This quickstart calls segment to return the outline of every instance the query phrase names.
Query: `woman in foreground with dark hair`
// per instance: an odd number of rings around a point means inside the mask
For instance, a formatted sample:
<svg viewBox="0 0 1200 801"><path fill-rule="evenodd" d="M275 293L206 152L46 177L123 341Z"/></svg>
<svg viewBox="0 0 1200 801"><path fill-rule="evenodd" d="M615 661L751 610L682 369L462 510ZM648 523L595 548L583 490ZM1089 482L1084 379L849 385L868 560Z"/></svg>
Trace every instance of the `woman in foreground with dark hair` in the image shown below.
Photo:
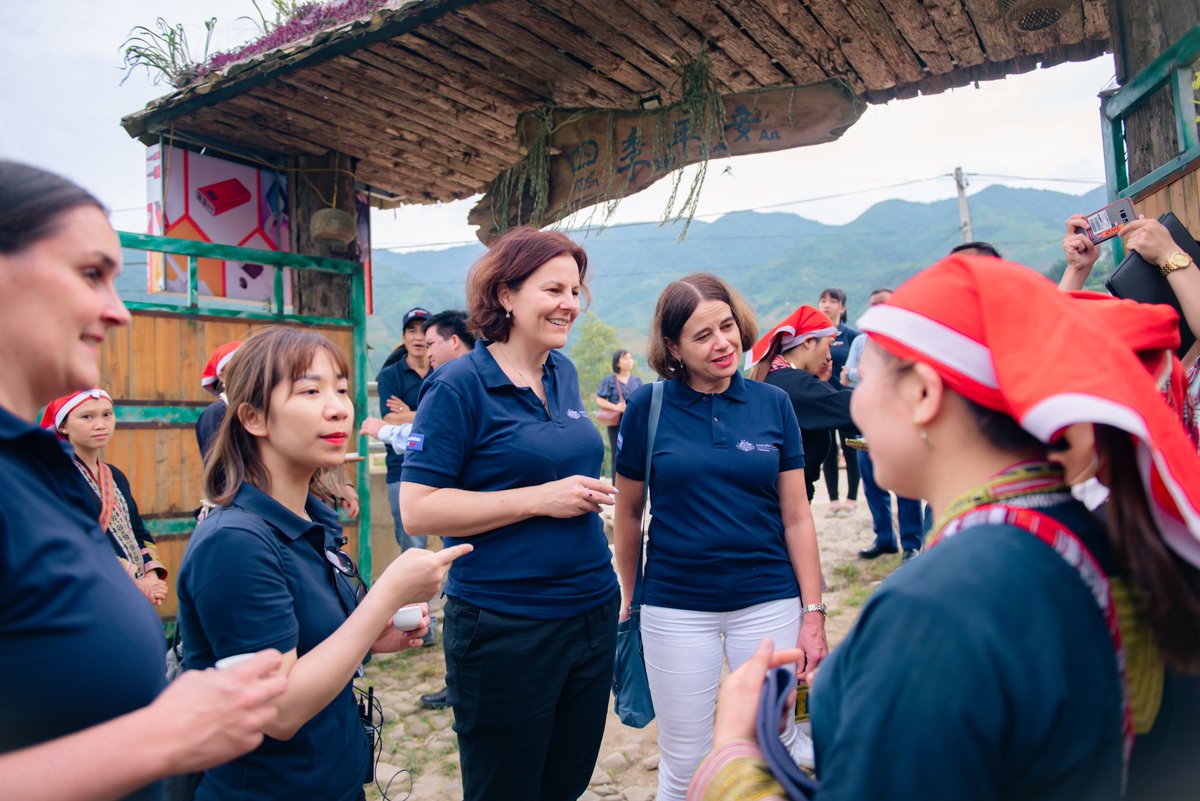
<svg viewBox="0 0 1200 801"><path fill-rule="evenodd" d="M992 258L953 256L921 273L859 319L867 336L852 412L869 443L879 485L906 496L927 498L938 516L928 553L888 578L866 604L854 629L821 671L810 694L821 799L1115 799L1123 797L1184 799L1194 797L1194 744L1200 699L1184 685L1163 682L1163 670L1195 674L1200 665L1200 463L1186 434L1126 342L1033 270ZM769 655L764 653L752 669L728 682L715 749L692 793L698 798L712 780L732 788L757 772L746 726ZM1107 529L1072 497L1061 468L1049 457L1064 432L1078 423L1093 426L1102 480L1112 493ZM1039 323L1054 318L1051 332ZM1082 342L1090 358L1078 358Z"/></svg>
<svg viewBox="0 0 1200 801"><path fill-rule="evenodd" d="M164 636L159 618L113 556L113 549L93 513L95 497L79 475L70 453L52 433L36 426L37 410L57 397L98 384L98 350L110 329L128 324L131 318L116 292L115 279L121 268L121 246L100 202L77 185L40 169L0 159L0 348L0 473L6 478L4 503L0 507L0 793L11 799L160 799L163 791L160 778L210 767L255 747L276 713L269 702L286 688L285 679L270 676L281 662L278 652L262 653L235 669L219 672L187 672L166 688Z"/></svg>
<svg viewBox="0 0 1200 801"><path fill-rule="evenodd" d="M471 353L439 368L426 381L410 438L400 492L406 525L412 532L474 543L476 551L454 565L447 582L444 630L448 699L454 710L465 798L469 801L503 800L574 801L587 789L602 739L614 665L618 591L599 511L612 503L613 485L599 477L604 452L602 438L583 407L576 369L560 351L580 310L580 296L586 294L587 256L581 248L561 233L518 227L501 236L471 270L466 287L470 321L482 338Z"/></svg>

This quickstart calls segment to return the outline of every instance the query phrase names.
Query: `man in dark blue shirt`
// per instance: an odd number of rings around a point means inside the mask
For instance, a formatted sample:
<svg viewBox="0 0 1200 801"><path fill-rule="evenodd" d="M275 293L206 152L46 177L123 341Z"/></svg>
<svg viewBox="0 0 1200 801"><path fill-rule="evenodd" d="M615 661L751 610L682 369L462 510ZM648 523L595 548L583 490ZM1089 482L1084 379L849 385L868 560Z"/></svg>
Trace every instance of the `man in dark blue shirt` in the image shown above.
<svg viewBox="0 0 1200 801"><path fill-rule="evenodd" d="M403 320L403 343L389 355L377 377L377 384L381 416L386 424L399 425L413 422L421 388L428 371L427 354L423 324L431 315L425 308L415 307L405 313ZM387 445L387 494L394 522L395 537L402 551L411 547L426 548L427 540L424 536L411 537L404 531L399 503L399 488L404 457L404 450L397 450Z"/></svg>

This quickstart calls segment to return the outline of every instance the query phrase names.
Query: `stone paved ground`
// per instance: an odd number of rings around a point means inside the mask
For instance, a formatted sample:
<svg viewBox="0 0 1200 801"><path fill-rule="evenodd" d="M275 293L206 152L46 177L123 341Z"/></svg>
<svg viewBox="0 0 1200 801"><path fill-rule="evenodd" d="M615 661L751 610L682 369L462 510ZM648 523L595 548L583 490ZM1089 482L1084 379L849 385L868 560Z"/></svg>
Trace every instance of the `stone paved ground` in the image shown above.
<svg viewBox="0 0 1200 801"><path fill-rule="evenodd" d="M384 746L377 777L391 799L418 801L460 801L462 794L451 710L433 712L420 708L418 696L443 687L444 660L439 641L438 647L425 648L375 660L368 668L365 682L374 686L385 716ZM831 610L826 629L832 646L841 640L853 623L859 609L879 580L899 563L895 556L867 564L856 558L856 552L872 542L870 517L861 498L857 512L849 518L826 518L827 504L823 488L818 487L814 508L824 572L828 586L824 597ZM625 727L610 713L597 765L583 801L652 801L656 792L658 755L655 723L641 730ZM377 788L368 788L368 801L384 798Z"/></svg>

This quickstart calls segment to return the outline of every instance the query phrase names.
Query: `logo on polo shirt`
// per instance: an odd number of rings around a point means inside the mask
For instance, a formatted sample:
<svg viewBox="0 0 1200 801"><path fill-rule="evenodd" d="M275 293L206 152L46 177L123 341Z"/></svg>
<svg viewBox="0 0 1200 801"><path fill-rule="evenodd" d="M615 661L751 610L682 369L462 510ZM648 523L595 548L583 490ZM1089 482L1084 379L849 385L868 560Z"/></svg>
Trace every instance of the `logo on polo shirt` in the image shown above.
<svg viewBox="0 0 1200 801"><path fill-rule="evenodd" d="M589 415L586 409L577 410L573 409L568 409L567 412L568 417L572 419L581 419L588 418Z"/></svg>
<svg viewBox="0 0 1200 801"><path fill-rule="evenodd" d="M422 434L410 434L405 443L405 450L419 451L423 451L424 435Z"/></svg>
<svg viewBox="0 0 1200 801"><path fill-rule="evenodd" d="M755 444L743 439L737 443L736 448L741 451L746 452L772 452L778 449L776 445L769 443L759 443Z"/></svg>

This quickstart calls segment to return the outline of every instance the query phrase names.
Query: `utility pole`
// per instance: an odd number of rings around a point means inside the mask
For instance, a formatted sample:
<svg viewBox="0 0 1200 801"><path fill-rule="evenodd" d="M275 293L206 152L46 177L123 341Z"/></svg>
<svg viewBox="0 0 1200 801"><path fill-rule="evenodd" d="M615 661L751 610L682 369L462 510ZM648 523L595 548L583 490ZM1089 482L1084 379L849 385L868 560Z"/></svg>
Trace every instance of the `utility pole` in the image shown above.
<svg viewBox="0 0 1200 801"><path fill-rule="evenodd" d="M966 180L961 167L956 167L954 173L956 185L960 218L960 225L963 243L974 241L967 198L965 194Z"/></svg>

